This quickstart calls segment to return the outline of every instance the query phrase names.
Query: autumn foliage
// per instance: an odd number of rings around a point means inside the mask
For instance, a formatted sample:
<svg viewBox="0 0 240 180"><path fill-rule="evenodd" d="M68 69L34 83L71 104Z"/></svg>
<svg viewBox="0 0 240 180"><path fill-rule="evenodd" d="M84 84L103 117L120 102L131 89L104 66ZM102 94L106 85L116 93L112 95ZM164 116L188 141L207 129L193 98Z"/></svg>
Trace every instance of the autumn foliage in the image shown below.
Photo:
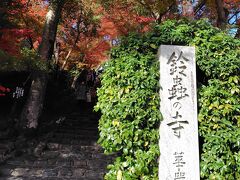
<svg viewBox="0 0 240 180"><path fill-rule="evenodd" d="M131 0L122 1L118 0L98 1L90 1L86 0L78 1L71 1L67 0L62 11L62 17L58 29L54 56L56 65L57 64L64 69L71 69L72 67L93 66L97 66L102 62L108 60L108 50L119 43L119 37L126 35L130 32L137 32L142 33L148 31L151 23L168 19L178 18L182 16L189 16L188 11L192 17L196 16L197 18L204 17L210 17L213 22L217 12L215 0L197 1L193 8L187 1L183 1L179 4L172 0L166 0L159 2L154 2L150 0L139 1ZM37 51L38 47L41 42L42 31L49 2L46 0L2 0L0 11L0 21L4 21L4 25L0 26L0 49L11 55L20 56L21 48L26 47ZM240 0L223 0L224 7L230 18L240 23L237 19L240 7ZM178 9L182 6L182 10ZM194 9L196 13L192 13Z"/></svg>
<svg viewBox="0 0 240 180"><path fill-rule="evenodd" d="M41 35L44 20L47 8L47 5L40 1L16 0L6 1L3 5L0 11L4 13L4 17L7 23L0 29L0 49L12 55L16 56L20 54L20 48L26 46L33 48L37 48Z"/></svg>

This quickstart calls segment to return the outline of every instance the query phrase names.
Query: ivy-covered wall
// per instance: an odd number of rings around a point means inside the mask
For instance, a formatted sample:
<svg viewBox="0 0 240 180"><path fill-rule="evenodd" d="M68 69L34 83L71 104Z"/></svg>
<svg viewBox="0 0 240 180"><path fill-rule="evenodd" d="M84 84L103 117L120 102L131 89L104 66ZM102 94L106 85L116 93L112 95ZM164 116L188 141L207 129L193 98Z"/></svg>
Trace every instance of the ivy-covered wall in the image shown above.
<svg viewBox="0 0 240 180"><path fill-rule="evenodd" d="M102 82L102 86L98 91L98 102L95 109L101 111L102 115L99 124L100 135L99 142L107 153L118 152L118 156L113 164L109 165L109 170L104 179L113 180L158 179L158 158L160 154L158 145L159 133L159 124L162 119L159 109L160 102L159 95L159 63L156 57L158 48L161 44L176 45L187 45L196 46L196 53L198 72L198 95L200 147L201 165L201 179L227 179L229 180L240 179L240 89L239 85L240 77L240 40L232 38L225 33L213 27L206 20L195 21L179 20L181 21L171 20L159 25L154 25L152 31L144 35L134 34L122 38L120 46L112 50L111 55L111 60L104 65L104 72L101 78Z"/></svg>

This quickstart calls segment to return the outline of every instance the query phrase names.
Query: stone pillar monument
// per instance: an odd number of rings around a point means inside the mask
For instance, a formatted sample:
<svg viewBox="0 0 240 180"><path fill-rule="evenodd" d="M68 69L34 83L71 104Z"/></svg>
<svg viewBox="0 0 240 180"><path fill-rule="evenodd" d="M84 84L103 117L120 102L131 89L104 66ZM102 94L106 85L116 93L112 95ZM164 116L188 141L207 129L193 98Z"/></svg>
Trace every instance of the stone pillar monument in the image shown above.
<svg viewBox="0 0 240 180"><path fill-rule="evenodd" d="M166 45L161 45L159 50L160 72L160 82L161 90L160 88L161 105L160 109L163 116L163 120L160 125L160 139L159 143L160 147L159 176L160 180L200 180L199 156L198 133L197 108L196 83L195 47Z"/></svg>

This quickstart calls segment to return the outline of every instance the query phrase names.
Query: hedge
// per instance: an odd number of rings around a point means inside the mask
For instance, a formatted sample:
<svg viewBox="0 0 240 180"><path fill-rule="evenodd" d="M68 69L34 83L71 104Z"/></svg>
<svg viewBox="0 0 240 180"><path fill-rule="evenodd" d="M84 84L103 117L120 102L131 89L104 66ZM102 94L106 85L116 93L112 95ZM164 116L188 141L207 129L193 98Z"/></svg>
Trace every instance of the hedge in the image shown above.
<svg viewBox="0 0 240 180"><path fill-rule="evenodd" d="M218 29L212 26L205 20L194 21L182 20L169 20L159 25L155 24L150 32L142 35L134 33L122 38L120 46L114 48L111 52L111 60L104 65L104 72L101 77L102 86L98 91L98 102L94 109L101 111L102 115L99 124L100 135L99 142L104 149L106 154L117 153L118 155L113 164L108 165L109 172L105 175L105 179L111 180L158 179L158 159L160 154L158 145L159 135L159 125L162 118L159 109L160 104L159 91L159 63L156 57L158 48L161 44L176 45L188 45L196 47L198 92L199 124L201 167L201 179L240 179L240 90L239 83L240 79L239 75L240 69L240 41L230 36Z"/></svg>

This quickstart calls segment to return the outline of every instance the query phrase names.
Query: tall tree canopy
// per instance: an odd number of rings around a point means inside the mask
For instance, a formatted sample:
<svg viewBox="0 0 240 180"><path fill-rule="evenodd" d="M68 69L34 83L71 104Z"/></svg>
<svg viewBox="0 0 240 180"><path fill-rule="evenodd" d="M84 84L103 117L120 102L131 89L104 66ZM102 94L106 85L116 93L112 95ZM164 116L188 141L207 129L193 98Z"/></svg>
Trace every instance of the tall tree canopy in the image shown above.
<svg viewBox="0 0 240 180"><path fill-rule="evenodd" d="M225 28L227 24L236 24L239 28L240 0L197 0L193 1L185 0L181 1L169 0L159 0L155 1L149 0L100 0L96 1L78 0L71 1L67 0L63 8L62 17L60 21L60 26L57 33L57 40L55 44L55 50L54 57L57 63L61 65L62 69L69 68L83 64L97 64L108 57L105 51L112 47L110 41L114 40L119 36L127 34L131 31L143 32L147 30L147 25L153 21L161 22L167 19L179 18L185 16L198 19L203 17L207 17L217 26L221 28ZM28 47L37 49L41 41L42 30L48 6L50 1L46 0L2 0L0 11L1 16L0 37L0 49L5 51L13 55L19 55L21 47ZM105 35L110 35L110 40L106 40Z"/></svg>

